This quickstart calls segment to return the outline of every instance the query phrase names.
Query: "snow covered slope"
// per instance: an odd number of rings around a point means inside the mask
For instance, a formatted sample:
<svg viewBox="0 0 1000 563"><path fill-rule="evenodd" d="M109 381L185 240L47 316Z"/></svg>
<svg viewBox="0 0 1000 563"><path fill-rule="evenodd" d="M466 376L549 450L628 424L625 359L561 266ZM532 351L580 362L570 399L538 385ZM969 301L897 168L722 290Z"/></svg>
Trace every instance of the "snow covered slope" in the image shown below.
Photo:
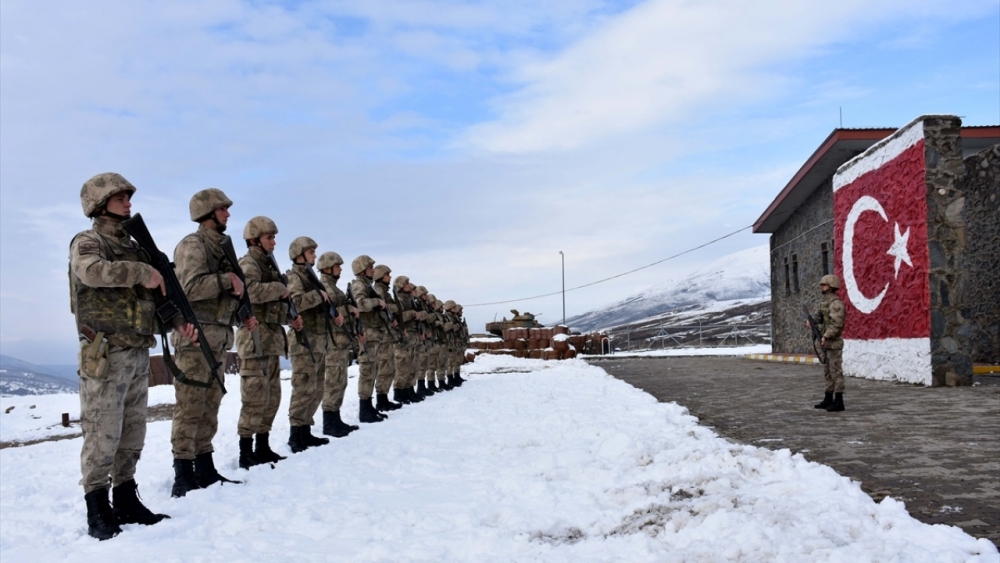
<svg viewBox="0 0 1000 563"><path fill-rule="evenodd" d="M0 355L0 395L37 395L59 393L76 393L79 387L77 381L72 381L54 374L47 369L10 356Z"/></svg>
<svg viewBox="0 0 1000 563"><path fill-rule="evenodd" d="M606 307L567 319L567 323L575 330L583 332L637 322L681 308L693 306L710 307L713 302L730 301L757 302L769 300L770 294L769 252L768 245L761 245L725 256L691 274L682 280L669 282L634 295L624 300Z"/></svg>
<svg viewBox="0 0 1000 563"><path fill-rule="evenodd" d="M215 441L217 466L224 475L246 481L194 491L183 499L171 499L170 421L151 422L136 478L145 504L173 517L151 527L128 525L120 536L102 543L87 537L83 493L78 484L80 438L0 450L0 562L179 561L392 561L396 562L627 561L789 561L981 563L998 561L997 547L951 526L923 524L910 516L901 502L888 497L876 504L856 483L798 454L729 442L713 433L677 404L662 402L582 361L547 362L500 356L482 356L462 370L470 381L460 388L392 413L388 420L276 464L236 470L239 393L224 397ZM282 405L272 433L272 446L287 456L289 381L282 380ZM348 421L356 420L353 400L343 410ZM347 397L356 397L357 376L350 380ZM238 388L237 376L229 376L231 388Z"/></svg>

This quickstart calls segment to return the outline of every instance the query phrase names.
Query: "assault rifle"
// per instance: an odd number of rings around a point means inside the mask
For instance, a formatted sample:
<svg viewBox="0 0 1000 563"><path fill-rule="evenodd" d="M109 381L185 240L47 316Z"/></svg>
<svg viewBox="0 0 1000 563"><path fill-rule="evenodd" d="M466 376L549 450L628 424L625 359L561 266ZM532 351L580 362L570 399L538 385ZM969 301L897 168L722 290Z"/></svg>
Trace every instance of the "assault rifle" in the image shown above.
<svg viewBox="0 0 1000 563"><path fill-rule="evenodd" d="M243 284L244 290L238 299L239 303L236 311L236 315L241 324L245 324L246 320L253 316L253 311L252 306L247 289L247 284L245 275L239 263L231 238L228 235L223 237L221 245L223 250L224 257L233 269L233 273L238 277ZM255 353L262 369L264 364L263 347L258 328L255 326L251 333Z"/></svg>
<svg viewBox="0 0 1000 563"><path fill-rule="evenodd" d="M400 339L393 331L390 323L391 323L393 319L391 313L388 309L377 306L376 314L395 343L400 343ZM354 307L358 308L357 302L353 292L352 284L348 284L348 297ZM376 298L381 299L370 283L368 283L368 287L376 296Z"/></svg>
<svg viewBox="0 0 1000 563"><path fill-rule="evenodd" d="M327 290L321 280L316 276L315 272L310 264L306 263L305 266L308 278L316 290L321 291ZM359 352L358 345L355 341L352 333L348 328L348 324L346 320L340 327L348 337L354 355L357 356ZM332 295L328 305L327 331L331 332L330 323L330 319L337 319L340 315L335 305L332 301Z"/></svg>
<svg viewBox="0 0 1000 563"><path fill-rule="evenodd" d="M222 394L226 393L224 382L219 373L221 363L217 361L193 310L174 271L175 266L164 253L159 251L140 213L122 222L124 229L150 258L151 264L163 277L166 294L153 290L156 307L156 316L159 321L164 363L178 381L194 386L208 388L212 386L213 382L200 382L189 379L177 366L171 356L167 340L167 326L179 320L183 323L189 323L197 330L199 347L214 379L219 383Z"/></svg>
<svg viewBox="0 0 1000 563"><path fill-rule="evenodd" d="M355 335L358 336L364 335L363 326L362 322L359 316L353 318L353 330ZM347 295L350 305L356 309L358 309L357 301L354 297L352 288L350 282L348 282L346 295Z"/></svg>
<svg viewBox="0 0 1000 563"><path fill-rule="evenodd" d="M814 352L822 364L825 364L827 360L825 349L821 353L816 344L821 341L822 337L818 327L819 323L818 320L813 317L805 304L803 304L802 307L805 319L811 330L812 334Z"/></svg>
<svg viewBox="0 0 1000 563"><path fill-rule="evenodd" d="M306 335L301 331L293 330L297 341L308 351L311 361L315 364L316 360L311 346ZM287 276L282 273L272 252L266 252L268 259L270 265L278 275L281 282L287 289L288 283ZM288 305L288 311L287 316L289 321L293 321L300 316L298 311L290 297L283 297L278 299Z"/></svg>

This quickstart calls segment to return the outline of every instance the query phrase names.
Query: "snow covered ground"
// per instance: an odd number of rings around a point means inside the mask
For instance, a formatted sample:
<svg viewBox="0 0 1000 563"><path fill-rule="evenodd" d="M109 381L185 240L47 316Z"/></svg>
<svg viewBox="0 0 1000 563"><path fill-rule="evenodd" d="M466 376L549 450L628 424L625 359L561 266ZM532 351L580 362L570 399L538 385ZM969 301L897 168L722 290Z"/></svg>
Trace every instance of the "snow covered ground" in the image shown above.
<svg viewBox="0 0 1000 563"><path fill-rule="evenodd" d="M275 466L243 471L236 469L238 391L224 398L215 455L222 473L246 482L195 491L183 499L171 499L170 421L151 423L137 479L146 504L173 517L153 527L130 526L116 539L98 543L87 536L78 465L80 438L0 450L0 561L19 561L504 561L691 561L996 562L1000 556L990 541L973 539L958 528L919 523L890 497L876 504L854 482L786 450L775 451L730 443L703 427L678 404L665 404L579 360L555 362L482 355L466 371L469 381L464 387L394 413L387 422L367 426L345 439L295 455ZM288 382L271 444L286 455ZM356 409L345 409L346 419L356 420ZM34 397L37 412L44 398ZM355 396L353 377L348 396Z"/></svg>

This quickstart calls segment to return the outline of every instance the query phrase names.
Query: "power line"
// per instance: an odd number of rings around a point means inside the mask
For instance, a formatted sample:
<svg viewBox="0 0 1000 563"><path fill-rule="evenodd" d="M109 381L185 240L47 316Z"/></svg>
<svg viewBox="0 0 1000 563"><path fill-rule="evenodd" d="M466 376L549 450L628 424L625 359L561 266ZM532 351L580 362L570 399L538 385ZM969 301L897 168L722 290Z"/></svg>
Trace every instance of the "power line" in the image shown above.
<svg viewBox="0 0 1000 563"><path fill-rule="evenodd" d="M657 261L622 273L585 284L564 290L567 292L585 288L625 276L665 262L726 239L754 226L748 225L725 235L684 251L678 253ZM481 306L497 305L531 300L557 295L561 295L562 291L553 292L534 296L502 301L464 305L465 308Z"/></svg>

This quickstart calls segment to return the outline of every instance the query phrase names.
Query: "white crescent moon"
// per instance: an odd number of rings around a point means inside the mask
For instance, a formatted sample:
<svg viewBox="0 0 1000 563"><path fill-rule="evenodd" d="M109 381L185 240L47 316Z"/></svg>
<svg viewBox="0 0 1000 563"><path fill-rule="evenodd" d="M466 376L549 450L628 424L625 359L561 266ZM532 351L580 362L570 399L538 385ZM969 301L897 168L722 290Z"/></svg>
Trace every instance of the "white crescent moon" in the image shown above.
<svg viewBox="0 0 1000 563"><path fill-rule="evenodd" d="M877 309L886 294L889 287L889 282L875 298L867 298L858 287L854 273L853 256L853 245L855 224L863 212L868 211L876 212L887 222L887 216L880 202L871 196L862 196L853 205L846 219L843 238L843 261L845 284L850 301L861 313L868 314Z"/></svg>

